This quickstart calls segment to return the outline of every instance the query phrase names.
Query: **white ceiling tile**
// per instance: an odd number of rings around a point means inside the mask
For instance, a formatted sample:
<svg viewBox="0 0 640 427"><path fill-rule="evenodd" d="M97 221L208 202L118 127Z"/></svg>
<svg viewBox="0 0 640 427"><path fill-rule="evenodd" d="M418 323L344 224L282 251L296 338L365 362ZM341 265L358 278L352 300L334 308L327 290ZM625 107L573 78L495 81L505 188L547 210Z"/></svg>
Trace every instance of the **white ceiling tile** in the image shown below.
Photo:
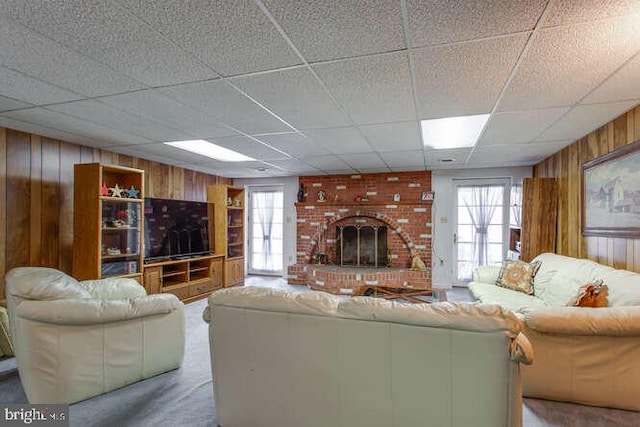
<svg viewBox="0 0 640 427"><path fill-rule="evenodd" d="M343 154L339 156L342 161L354 169L358 170L369 169L386 169L388 172L388 167L377 153L360 153L358 154Z"/></svg>
<svg viewBox="0 0 640 427"><path fill-rule="evenodd" d="M384 152L422 149L423 145L419 131L419 124L414 120L409 122L403 122L368 125L359 126L361 131L375 150L379 152Z"/></svg>
<svg viewBox="0 0 640 427"><path fill-rule="evenodd" d="M129 148L145 154L143 157L152 160L164 159L163 164L171 160L171 164L198 163L202 163L210 160L208 157L200 155L184 150L161 143L156 142L156 143L131 146ZM154 158L150 159L149 156L153 156Z"/></svg>
<svg viewBox="0 0 640 427"><path fill-rule="evenodd" d="M401 151L399 148L398 151L382 152L381 151L380 155L387 165L392 168L397 167L407 166L424 167L424 161L423 150Z"/></svg>
<svg viewBox="0 0 640 427"><path fill-rule="evenodd" d="M83 98L82 96L28 76L1 66L0 67L0 95L28 103L35 104L44 104L77 100Z"/></svg>
<svg viewBox="0 0 640 427"><path fill-rule="evenodd" d="M442 159L453 159L454 161L448 163L455 164L464 164L468 156L472 150L471 148L465 148L461 149L428 150L424 150L425 165L429 166L429 167L442 164Z"/></svg>
<svg viewBox="0 0 640 427"><path fill-rule="evenodd" d="M586 97L580 102L586 104L606 102L610 102L627 99L635 99L640 98L640 54L637 55L622 67L622 68L612 75Z"/></svg>
<svg viewBox="0 0 640 427"><path fill-rule="evenodd" d="M222 137L236 134L237 133L217 122L214 118L187 106L163 94L160 89L138 91L120 95L115 95L101 98L100 101L120 110L144 117L163 124L177 131L190 135L195 138Z"/></svg>
<svg viewBox="0 0 640 427"><path fill-rule="evenodd" d="M314 167L299 160L290 159L288 160L272 160L266 161L267 164L276 166L277 167L284 171L290 172L292 174L314 174L322 172Z"/></svg>
<svg viewBox="0 0 640 427"><path fill-rule="evenodd" d="M316 156L306 157L301 159L306 163L316 168L324 171L333 170L351 170L348 165L341 161L339 157L340 156L331 155L327 156Z"/></svg>
<svg viewBox="0 0 640 427"><path fill-rule="evenodd" d="M106 147L107 150L110 151L135 157L168 165L178 166L184 163L177 159L163 154L159 154L148 148L148 146L143 144L143 145L113 146ZM158 144L157 142L152 145Z"/></svg>
<svg viewBox="0 0 640 427"><path fill-rule="evenodd" d="M550 141L570 139L576 140L592 131L638 104L638 101L622 101L624 102L584 105L580 105L573 108L564 116L562 120L555 124L541 135L538 138L539 141Z"/></svg>
<svg viewBox="0 0 640 427"><path fill-rule="evenodd" d="M5 127L25 132L43 136L50 138L97 148L102 148L108 146L108 142L93 140L84 136L51 128L38 124L34 124L23 121L1 116L0 114L0 127Z"/></svg>
<svg viewBox="0 0 640 427"><path fill-rule="evenodd" d="M499 146L477 147L470 156L469 163L492 163L499 164L506 166L514 162L521 162L534 164L563 148L571 142L564 141L553 141L555 142L542 143L519 144L515 147L507 145L503 146Z"/></svg>
<svg viewBox="0 0 640 427"><path fill-rule="evenodd" d="M303 2L295 0L263 0L266 7L302 54L305 59L311 62L322 60L357 56L401 49L405 47L402 26L400 2L393 0L319 0Z"/></svg>
<svg viewBox="0 0 640 427"><path fill-rule="evenodd" d="M298 129L309 129L344 126L349 124L349 120L314 76L307 68L298 68L267 73L232 79L231 82L261 104Z"/></svg>
<svg viewBox="0 0 640 427"><path fill-rule="evenodd" d="M170 87L163 89L164 93L180 102L217 119L245 133L250 134L291 131L291 128L237 90L222 80L215 80Z"/></svg>
<svg viewBox="0 0 640 427"><path fill-rule="evenodd" d="M123 74L107 67L88 57L80 54L12 20L0 17L0 64L6 67L86 96L97 96L144 88L144 85L129 78Z"/></svg>
<svg viewBox="0 0 640 427"><path fill-rule="evenodd" d="M223 75L228 76L300 64L300 59L257 5L252 0L219 0L215 1L201 0L185 2L177 2L173 0L141 0L134 2L119 0L119 3L177 44Z"/></svg>
<svg viewBox="0 0 640 427"><path fill-rule="evenodd" d="M390 167L390 170L393 172L414 171L422 171L427 170L424 165L419 165L421 166L406 166ZM429 169L434 169L430 165Z"/></svg>
<svg viewBox="0 0 640 427"><path fill-rule="evenodd" d="M494 0L474 1L462 0L448 1L426 0L408 0L407 4L409 21L408 25L412 46L427 46L488 37L532 30L547 4L547 0L513 1Z"/></svg>
<svg viewBox="0 0 640 427"><path fill-rule="evenodd" d="M96 124L42 108L34 108L1 113L3 116L56 129L73 133L95 140L101 140L109 145L132 144L151 142L147 139L114 129L107 128Z"/></svg>
<svg viewBox="0 0 640 427"><path fill-rule="evenodd" d="M571 25L540 30L537 37L533 39L532 44L498 106L499 111L522 109L522 104L534 109L573 105L586 95L640 49L640 34L637 30L637 24L618 19Z"/></svg>
<svg viewBox="0 0 640 427"><path fill-rule="evenodd" d="M312 156L327 155L331 154L327 149L313 140L303 135L296 133L289 133L285 134L275 134L259 136L256 138L266 143L295 157L307 157Z"/></svg>
<svg viewBox="0 0 640 427"><path fill-rule="evenodd" d="M108 0L94 0L90 2L72 2L61 0L33 0L28 2L11 2L3 11L6 16L62 44L150 86L169 85L188 81L208 79L214 76L212 70L190 54L186 53L159 33L152 29L142 20Z"/></svg>
<svg viewBox="0 0 640 427"><path fill-rule="evenodd" d="M357 124L365 124L398 121L415 119L415 112L412 99L411 80L406 52L395 52L389 54L379 55L316 65L313 66L320 78L343 106Z"/></svg>
<svg viewBox="0 0 640 427"><path fill-rule="evenodd" d="M358 132L356 128L352 127L344 127L339 128L311 130L304 133L314 141L314 142L330 152L335 154L358 153L364 153L372 151L368 143Z"/></svg>
<svg viewBox="0 0 640 427"><path fill-rule="evenodd" d="M447 117L486 113L491 111L517 60L527 40L527 36L521 34L508 37L438 47L417 49L413 52L413 56L416 78L416 93L420 119Z"/></svg>
<svg viewBox="0 0 640 427"><path fill-rule="evenodd" d="M0 112L3 111L13 110L23 108L27 108L33 105L27 103L16 100L8 97L0 96Z"/></svg>
<svg viewBox="0 0 640 427"><path fill-rule="evenodd" d="M177 131L161 124L127 112L123 112L106 104L100 102L96 100L85 100L68 103L55 105L47 107L47 109L62 113L106 127L121 130L148 139L158 141L170 141L187 139L191 136L186 133Z"/></svg>
<svg viewBox="0 0 640 427"><path fill-rule="evenodd" d="M231 137L217 138L210 141L216 144L258 160L283 159L289 159L288 155L270 147L251 138L243 136Z"/></svg>
<svg viewBox="0 0 640 427"><path fill-rule="evenodd" d="M638 13L638 0L582 0L578 1L572 0L555 0L549 3L548 10L542 23L542 26L554 26L589 21L599 20L619 16L629 16L630 19L634 19L632 15Z"/></svg>
<svg viewBox="0 0 640 427"><path fill-rule="evenodd" d="M482 146L525 143L535 140L538 136L569 110L569 106L551 109L507 112L494 114L491 116L484 134L478 142L476 146Z"/></svg>

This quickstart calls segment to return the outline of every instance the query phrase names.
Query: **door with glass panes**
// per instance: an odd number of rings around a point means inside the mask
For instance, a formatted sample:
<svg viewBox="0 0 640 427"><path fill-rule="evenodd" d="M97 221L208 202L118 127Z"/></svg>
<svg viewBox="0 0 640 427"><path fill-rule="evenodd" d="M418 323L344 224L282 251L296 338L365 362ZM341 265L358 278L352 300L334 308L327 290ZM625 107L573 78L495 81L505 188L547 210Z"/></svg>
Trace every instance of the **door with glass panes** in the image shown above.
<svg viewBox="0 0 640 427"><path fill-rule="evenodd" d="M248 274L282 275L283 269L283 228L284 210L283 199L283 186L255 186L249 188L249 247Z"/></svg>

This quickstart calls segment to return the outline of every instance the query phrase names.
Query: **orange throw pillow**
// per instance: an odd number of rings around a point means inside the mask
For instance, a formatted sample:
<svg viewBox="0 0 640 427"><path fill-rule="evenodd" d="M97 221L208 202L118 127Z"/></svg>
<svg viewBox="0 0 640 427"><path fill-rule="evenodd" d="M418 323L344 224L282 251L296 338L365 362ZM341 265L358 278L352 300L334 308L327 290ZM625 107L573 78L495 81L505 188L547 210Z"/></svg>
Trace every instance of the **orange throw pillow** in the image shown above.
<svg viewBox="0 0 640 427"><path fill-rule="evenodd" d="M608 289L607 285L603 284L602 280L598 280L598 281L581 286L578 291L578 295L567 303L567 306L588 307L606 307L608 304Z"/></svg>

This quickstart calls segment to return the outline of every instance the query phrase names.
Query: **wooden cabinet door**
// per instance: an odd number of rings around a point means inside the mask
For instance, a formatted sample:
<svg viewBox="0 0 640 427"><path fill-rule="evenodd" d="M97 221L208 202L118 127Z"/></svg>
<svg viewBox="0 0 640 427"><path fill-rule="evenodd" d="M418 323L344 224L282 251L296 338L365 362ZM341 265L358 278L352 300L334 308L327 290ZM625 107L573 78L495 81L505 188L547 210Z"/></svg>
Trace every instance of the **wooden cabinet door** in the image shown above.
<svg viewBox="0 0 640 427"><path fill-rule="evenodd" d="M144 286L148 294L155 294L160 292L161 281L162 271L162 267L158 266L159 267L144 267Z"/></svg>
<svg viewBox="0 0 640 427"><path fill-rule="evenodd" d="M211 273L214 286L214 289L219 289L217 288L223 287L223 258L213 259L211 262Z"/></svg>
<svg viewBox="0 0 640 427"><path fill-rule="evenodd" d="M227 264L226 273L227 273L225 286L233 286L244 283L244 258L238 258L231 260L227 260Z"/></svg>

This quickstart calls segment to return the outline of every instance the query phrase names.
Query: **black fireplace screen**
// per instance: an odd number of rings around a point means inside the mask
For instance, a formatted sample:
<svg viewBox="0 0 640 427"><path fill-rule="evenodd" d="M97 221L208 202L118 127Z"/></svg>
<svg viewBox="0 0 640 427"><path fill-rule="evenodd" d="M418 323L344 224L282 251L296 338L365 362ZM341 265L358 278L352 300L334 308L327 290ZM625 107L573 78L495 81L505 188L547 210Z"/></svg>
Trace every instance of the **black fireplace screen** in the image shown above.
<svg viewBox="0 0 640 427"><path fill-rule="evenodd" d="M387 267L388 261L387 226L367 226L349 225L347 226L336 226L336 251L337 263L346 266L375 267Z"/></svg>

